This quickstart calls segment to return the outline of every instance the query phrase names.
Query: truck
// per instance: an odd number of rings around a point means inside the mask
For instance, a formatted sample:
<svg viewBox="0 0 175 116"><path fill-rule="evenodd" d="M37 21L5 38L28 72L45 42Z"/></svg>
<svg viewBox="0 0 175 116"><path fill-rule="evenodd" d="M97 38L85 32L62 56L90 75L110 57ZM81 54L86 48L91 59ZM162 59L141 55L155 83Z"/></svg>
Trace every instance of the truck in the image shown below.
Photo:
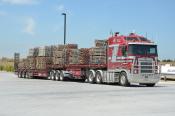
<svg viewBox="0 0 175 116"><path fill-rule="evenodd" d="M121 35L117 32L106 40L101 41L96 43L96 48L88 48L80 49L79 55L74 57L77 58L84 53L85 59L83 64L79 58L75 63L70 63L66 57L68 50L64 45L60 56L64 58L56 64L52 62L53 60L53 56L51 62L45 64L45 68L41 69L34 67L32 68L28 66L18 67L16 70L18 77L23 78L35 78L39 77L49 79L49 80L64 81L68 79L80 79L87 82L92 83L100 84L105 83L109 84L110 83L116 83L122 86L129 86L132 84L136 83L147 86L152 87L160 80L158 69L158 55L157 46L155 43L143 36L141 36L135 33L131 33L127 35ZM28 57L29 59L36 59L38 56L31 56L33 57ZM26 59L22 61L23 64L27 64L27 63ZM34 64L34 60L28 64ZM54 59L58 61L58 57L55 57ZM94 51L96 56L92 55ZM88 60L92 58L94 60ZM47 58L46 56L42 58ZM92 54L89 54L90 51ZM69 54L70 56L73 54ZM54 51L57 52L59 51ZM43 57L38 57L41 58Z"/></svg>
<svg viewBox="0 0 175 116"><path fill-rule="evenodd" d="M175 78L175 66L170 64L165 64L163 65L159 65L159 71L161 72L159 72L161 76L160 77L166 81L168 79L174 80Z"/></svg>

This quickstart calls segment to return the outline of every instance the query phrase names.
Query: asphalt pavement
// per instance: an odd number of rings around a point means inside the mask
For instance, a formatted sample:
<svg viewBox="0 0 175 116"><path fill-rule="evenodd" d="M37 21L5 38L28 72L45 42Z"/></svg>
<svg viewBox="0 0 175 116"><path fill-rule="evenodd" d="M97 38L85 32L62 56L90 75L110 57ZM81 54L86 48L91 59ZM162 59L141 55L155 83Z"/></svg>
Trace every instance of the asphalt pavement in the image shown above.
<svg viewBox="0 0 175 116"><path fill-rule="evenodd" d="M17 78L17 76L12 73L0 72L0 116L71 116L133 116L175 116L175 81L162 81L158 83L155 87L146 87L142 86L134 85L130 87L122 87L118 85L114 85L102 84L103 85L85 83L79 82L64 82L47 80L35 79L31 79Z"/></svg>

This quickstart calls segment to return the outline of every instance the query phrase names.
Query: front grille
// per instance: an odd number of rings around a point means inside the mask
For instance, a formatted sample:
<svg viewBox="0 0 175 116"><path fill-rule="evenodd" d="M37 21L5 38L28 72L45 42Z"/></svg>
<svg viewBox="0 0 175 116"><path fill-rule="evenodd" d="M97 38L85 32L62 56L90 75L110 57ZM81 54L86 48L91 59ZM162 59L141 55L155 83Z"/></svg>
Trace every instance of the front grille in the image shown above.
<svg viewBox="0 0 175 116"><path fill-rule="evenodd" d="M141 65L152 65L152 62L141 62Z"/></svg>
<svg viewBox="0 0 175 116"><path fill-rule="evenodd" d="M141 73L153 73L153 70L141 70Z"/></svg>
<svg viewBox="0 0 175 116"><path fill-rule="evenodd" d="M141 73L153 73L153 63L151 62L142 62L140 63L141 67Z"/></svg>

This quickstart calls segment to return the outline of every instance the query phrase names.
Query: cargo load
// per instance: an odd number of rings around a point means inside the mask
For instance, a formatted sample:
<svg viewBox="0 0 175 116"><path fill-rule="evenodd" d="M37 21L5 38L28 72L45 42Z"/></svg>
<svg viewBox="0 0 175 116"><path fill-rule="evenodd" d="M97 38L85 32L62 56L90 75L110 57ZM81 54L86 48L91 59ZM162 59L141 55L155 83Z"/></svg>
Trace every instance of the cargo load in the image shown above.
<svg viewBox="0 0 175 116"><path fill-rule="evenodd" d="M47 65L51 65L52 63L52 58L50 57L36 57L36 69L46 69L47 67Z"/></svg>

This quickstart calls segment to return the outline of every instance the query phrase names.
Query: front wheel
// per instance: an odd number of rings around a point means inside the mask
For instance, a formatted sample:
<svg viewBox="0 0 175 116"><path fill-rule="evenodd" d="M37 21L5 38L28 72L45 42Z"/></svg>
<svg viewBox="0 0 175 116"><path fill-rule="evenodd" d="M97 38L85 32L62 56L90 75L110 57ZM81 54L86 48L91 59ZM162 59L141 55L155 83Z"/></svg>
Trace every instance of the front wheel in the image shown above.
<svg viewBox="0 0 175 116"><path fill-rule="evenodd" d="M127 75L125 72L121 72L120 75L119 84L122 86L129 86L131 84L128 82Z"/></svg>

